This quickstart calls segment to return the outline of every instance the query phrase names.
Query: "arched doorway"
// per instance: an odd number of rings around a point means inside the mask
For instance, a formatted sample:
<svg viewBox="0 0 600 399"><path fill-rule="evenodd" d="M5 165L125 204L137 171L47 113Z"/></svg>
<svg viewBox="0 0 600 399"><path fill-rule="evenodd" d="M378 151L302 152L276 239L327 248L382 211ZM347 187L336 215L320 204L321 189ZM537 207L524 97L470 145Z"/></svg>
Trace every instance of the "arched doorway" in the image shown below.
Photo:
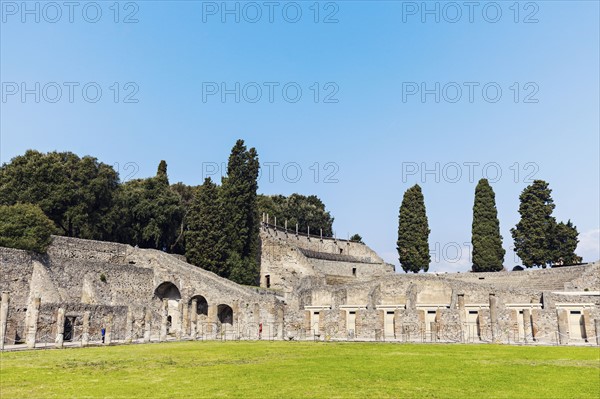
<svg viewBox="0 0 600 399"><path fill-rule="evenodd" d="M223 304L218 305L217 314L218 320L222 327L223 331L231 330L233 326L233 309L229 305Z"/></svg>
<svg viewBox="0 0 600 399"><path fill-rule="evenodd" d="M205 297L201 295L195 295L190 298L188 305L190 305L190 311L194 311L192 307L193 302L195 301L196 303L196 310L195 308L196 313L198 316L202 315L207 316L208 314L208 305L207 301Z"/></svg>
<svg viewBox="0 0 600 399"><path fill-rule="evenodd" d="M179 303L181 299L181 295L179 290L176 285L171 282L163 282L154 290L154 297L161 301L161 307L163 300L167 299L167 333L177 332L176 331L181 331Z"/></svg>

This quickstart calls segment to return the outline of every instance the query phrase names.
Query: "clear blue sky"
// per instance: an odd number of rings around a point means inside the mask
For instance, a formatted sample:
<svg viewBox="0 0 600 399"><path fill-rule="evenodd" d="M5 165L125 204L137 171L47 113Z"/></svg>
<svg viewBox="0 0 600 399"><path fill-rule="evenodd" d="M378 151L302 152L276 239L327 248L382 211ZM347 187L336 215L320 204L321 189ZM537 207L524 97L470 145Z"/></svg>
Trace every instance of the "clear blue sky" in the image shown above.
<svg viewBox="0 0 600 399"><path fill-rule="evenodd" d="M153 175L161 158L168 161L170 181L199 185L208 165L224 162L237 137L257 148L263 167L259 191L268 194L317 194L335 217L334 229L340 237L357 232L387 260L397 264L396 242L398 211L404 190L418 182L422 186L431 227L432 271L466 271L470 266L468 251L475 181L486 176L493 181L509 267L520 262L512 255L510 229L518 220L518 197L530 176L550 182L556 206L555 215L559 220L571 219L581 232L579 253L587 261L600 259L599 240L599 106L599 7L597 1L498 2L479 2L471 9L462 2L423 2L377 1L294 2L228 2L224 11L222 2L180 1L150 1L120 2L117 16L113 1L79 2L71 9L62 3L27 2L27 10L18 2L3 1L0 45L2 93L0 157L3 163L28 149L69 151L91 155L108 164L118 163L122 178L135 171L135 178ZM221 98L221 82L230 93ZM239 85L239 102L235 102L236 81ZM280 163L271 167L271 180L266 162ZM124 170L129 161L139 167ZM98 86L103 93L94 103ZM303 92L295 103L297 87Z"/></svg>

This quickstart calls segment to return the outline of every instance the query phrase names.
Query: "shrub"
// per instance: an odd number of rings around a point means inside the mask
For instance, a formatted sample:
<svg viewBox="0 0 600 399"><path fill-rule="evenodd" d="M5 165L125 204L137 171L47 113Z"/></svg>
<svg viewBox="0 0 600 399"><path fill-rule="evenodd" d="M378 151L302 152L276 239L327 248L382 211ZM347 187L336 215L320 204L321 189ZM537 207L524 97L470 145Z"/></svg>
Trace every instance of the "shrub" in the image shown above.
<svg viewBox="0 0 600 399"><path fill-rule="evenodd" d="M0 246L19 249L34 251L38 253L45 253L51 241L51 236L56 230L54 223L49 219L37 205L27 204L17 204L9 206L0 205Z"/></svg>

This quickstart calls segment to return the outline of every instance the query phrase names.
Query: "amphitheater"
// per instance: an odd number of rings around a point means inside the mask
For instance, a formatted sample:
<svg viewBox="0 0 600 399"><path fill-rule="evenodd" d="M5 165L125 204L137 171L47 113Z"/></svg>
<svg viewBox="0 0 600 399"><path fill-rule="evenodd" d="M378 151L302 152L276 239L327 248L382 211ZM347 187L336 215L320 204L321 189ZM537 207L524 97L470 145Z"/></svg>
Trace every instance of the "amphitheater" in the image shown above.
<svg viewBox="0 0 600 399"><path fill-rule="evenodd" d="M261 226L261 288L242 286L185 262L185 258L155 250L135 248L124 244L75 239L55 236L46 256L14 249L0 248L1 272L0 345L3 350L26 348L101 345L182 340L294 340L491 343L541 345L600 345L600 263L548 269L490 273L399 274L367 245L345 240L299 234L263 222Z"/></svg>

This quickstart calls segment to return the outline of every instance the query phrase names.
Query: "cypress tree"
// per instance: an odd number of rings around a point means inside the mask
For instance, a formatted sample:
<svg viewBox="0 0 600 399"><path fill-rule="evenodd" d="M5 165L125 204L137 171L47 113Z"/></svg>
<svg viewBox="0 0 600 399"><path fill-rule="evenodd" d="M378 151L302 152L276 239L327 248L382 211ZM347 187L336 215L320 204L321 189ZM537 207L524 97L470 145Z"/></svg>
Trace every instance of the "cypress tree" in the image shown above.
<svg viewBox="0 0 600 399"><path fill-rule="evenodd" d="M472 269L474 272L495 271L499 271L503 269L503 264L505 251L502 246L502 237L500 234L500 229L495 200L495 194L487 179L481 179L478 183L475 192L475 197L473 209L472 234L472 258L473 264Z"/></svg>
<svg viewBox="0 0 600 399"><path fill-rule="evenodd" d="M553 234L556 224L555 218L551 216L555 206L551 194L548 183L542 180L535 180L532 185L525 188L520 196L520 202L519 211L521 218L515 228L511 229L511 233L514 240L515 251L526 267L541 266L545 268L548 263L552 263L554 256L552 248L553 242Z"/></svg>
<svg viewBox="0 0 600 399"><path fill-rule="evenodd" d="M428 240L430 231L425 207L423 194L419 185L415 185L407 190L404 195L400 209L397 248L401 265L405 272L411 271L417 274L420 270L427 271L430 263L430 257Z"/></svg>
<svg viewBox="0 0 600 399"><path fill-rule="evenodd" d="M227 249L227 265L231 280L243 284L254 285L258 283L260 274L259 265L260 244L259 239L259 218L257 206L257 196L259 165L258 154L254 148L247 150L243 140L238 140L232 149L228 164L228 175L224 178L221 190L228 248Z"/></svg>
<svg viewBox="0 0 600 399"><path fill-rule="evenodd" d="M221 214L221 207L218 194L218 187L214 184L210 178L206 178L203 185L197 189L188 213L187 224L187 229L185 233L186 249L186 257L188 262L204 269L215 273L223 277L229 277L229 274L225 267L225 237L223 229L223 220Z"/></svg>

